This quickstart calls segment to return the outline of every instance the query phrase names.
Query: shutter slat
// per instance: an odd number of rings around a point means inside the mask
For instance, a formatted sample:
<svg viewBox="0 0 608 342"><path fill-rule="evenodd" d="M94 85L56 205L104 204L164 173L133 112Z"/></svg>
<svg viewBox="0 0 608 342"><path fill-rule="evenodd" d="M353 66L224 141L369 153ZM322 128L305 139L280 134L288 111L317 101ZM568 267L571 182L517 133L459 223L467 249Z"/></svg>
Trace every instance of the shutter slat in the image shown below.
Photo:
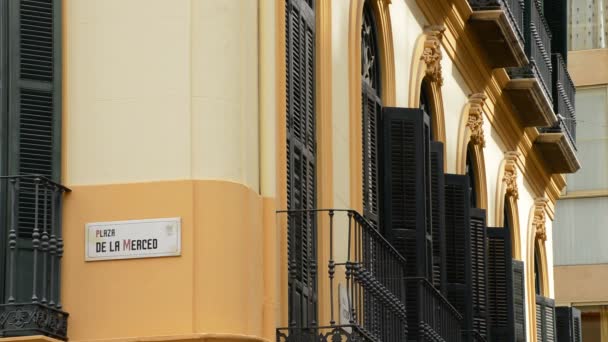
<svg viewBox="0 0 608 342"><path fill-rule="evenodd" d="M444 158L444 147L442 142L431 142L431 181L432 221L433 229L432 233L433 243L433 282L436 288L440 290L445 296L446 290L446 266L445 268L446 256L445 215L445 197L444 166L443 162Z"/></svg>

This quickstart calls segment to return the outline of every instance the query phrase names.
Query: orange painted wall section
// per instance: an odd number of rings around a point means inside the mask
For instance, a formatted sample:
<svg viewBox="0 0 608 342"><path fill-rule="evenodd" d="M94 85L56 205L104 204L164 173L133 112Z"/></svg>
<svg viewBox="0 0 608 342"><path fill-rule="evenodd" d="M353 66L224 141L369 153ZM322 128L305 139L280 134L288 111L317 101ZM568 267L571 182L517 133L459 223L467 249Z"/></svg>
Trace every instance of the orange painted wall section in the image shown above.
<svg viewBox="0 0 608 342"><path fill-rule="evenodd" d="M256 192L240 184L222 181L166 181L147 183L86 186L77 186L66 196L63 211L63 227L65 246L62 275L62 299L65 310L70 313L69 324L69 338L73 341L84 341L192 334L235 334L258 339L262 334L262 323L264 307L263 214L264 201ZM154 218L182 217L182 256L174 257L84 262L85 224L92 222Z"/></svg>
<svg viewBox="0 0 608 342"><path fill-rule="evenodd" d="M585 304L600 303L608 302L608 293L606 290L606 283L608 283L608 264L596 264L592 265L558 266L554 267L555 293L556 305L567 305L574 303L581 305Z"/></svg>

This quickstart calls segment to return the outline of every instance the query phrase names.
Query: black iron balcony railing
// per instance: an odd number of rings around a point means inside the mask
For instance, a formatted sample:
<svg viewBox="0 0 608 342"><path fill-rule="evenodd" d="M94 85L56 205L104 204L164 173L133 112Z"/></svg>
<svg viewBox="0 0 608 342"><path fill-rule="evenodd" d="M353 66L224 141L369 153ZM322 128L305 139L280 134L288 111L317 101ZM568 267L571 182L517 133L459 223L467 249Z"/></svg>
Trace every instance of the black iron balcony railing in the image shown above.
<svg viewBox="0 0 608 342"><path fill-rule="evenodd" d="M487 342L487 340L476 330L468 330L462 332L462 336L464 341L471 342Z"/></svg>
<svg viewBox="0 0 608 342"><path fill-rule="evenodd" d="M462 317L458 312L440 292L436 290L434 286L424 278L406 278L408 296L412 295L416 302L416 311L408 310L409 326L409 339L414 341L461 342L461 325Z"/></svg>
<svg viewBox="0 0 608 342"><path fill-rule="evenodd" d="M287 222L315 222L317 226L326 229L321 235L327 238L328 244L311 241L316 247L316 255L327 256L327 260L321 260L320 265L327 265L327 278L329 303L324 303L323 309L329 309L329 321L318 324L313 320L309 326L293 326L277 329L277 341L339 341L343 338L354 341L368 341L401 342L407 338L407 320L405 304L405 260L377 230L357 212L350 210L328 209L302 210L279 211L278 215L287 215ZM294 266L303 262L296 259L303 254L291 249L288 254L289 260L288 265L290 277ZM290 243L288 249L296 248L299 243ZM298 321L290 318L290 322ZM313 274L310 278L316 278Z"/></svg>
<svg viewBox="0 0 608 342"><path fill-rule="evenodd" d="M524 41L523 33L524 29L524 0L469 0L469 4L473 10L504 10L507 17L519 40L523 43Z"/></svg>
<svg viewBox="0 0 608 342"><path fill-rule="evenodd" d="M529 31L528 38L531 64L535 65L540 80L544 90L550 99L552 98L551 83L552 79L551 50L551 33L548 25L537 2L533 0L529 0L528 12L530 17L529 22Z"/></svg>
<svg viewBox="0 0 608 342"><path fill-rule="evenodd" d="M548 25L543 15L538 3L534 0L525 0L524 30L525 50L531 63L528 66L519 68L511 68L508 70L511 78L528 78L535 77L539 82L543 92L550 102L552 98L552 74L551 51L551 33Z"/></svg>
<svg viewBox="0 0 608 342"><path fill-rule="evenodd" d="M3 286L0 290L3 294L0 304L0 337L42 335L67 340L67 322L68 314L62 310L60 291L61 260L64 247L60 222L63 193L71 192L69 188L38 175L0 177L0 192L6 195L1 197L7 208L2 216L6 215L4 227L8 226L5 245L0 250L6 257L5 267L0 269L3 270ZM5 234L3 228L0 233Z"/></svg>
<svg viewBox="0 0 608 342"><path fill-rule="evenodd" d="M560 127L554 127L558 129L563 129L573 145L575 147L576 139L576 128L575 105L575 89L574 84L569 74L565 63L561 54L556 53L552 55L553 69L553 82L554 86L553 90L554 110L558 116Z"/></svg>

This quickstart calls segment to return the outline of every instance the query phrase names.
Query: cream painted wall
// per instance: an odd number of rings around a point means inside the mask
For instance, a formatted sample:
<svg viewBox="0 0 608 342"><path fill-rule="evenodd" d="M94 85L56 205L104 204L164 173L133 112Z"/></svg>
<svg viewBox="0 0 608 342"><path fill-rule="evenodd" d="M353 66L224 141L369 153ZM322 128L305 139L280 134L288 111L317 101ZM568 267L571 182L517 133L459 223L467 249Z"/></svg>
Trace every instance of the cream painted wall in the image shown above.
<svg viewBox="0 0 608 342"><path fill-rule="evenodd" d="M486 140L486 146L484 150L484 155L486 171L488 208L487 213L487 222L488 226L499 227L503 226L503 222L499 223L496 220L496 193L498 189L499 180L502 183L503 171L500 167L504 158L503 144L487 119L485 118L483 127Z"/></svg>
<svg viewBox="0 0 608 342"><path fill-rule="evenodd" d="M221 179L241 182L255 189L259 186L258 96L258 58L257 49L258 39L257 0L192 0L192 157L192 178L197 179Z"/></svg>
<svg viewBox="0 0 608 342"><path fill-rule="evenodd" d="M333 120L332 124L333 156L333 178L334 194L333 203L336 208L350 208L350 168L349 121L350 115L348 91L349 87L348 64L348 45L350 1L332 1L331 13L332 17L332 75L332 106Z"/></svg>
<svg viewBox="0 0 608 342"><path fill-rule="evenodd" d="M413 59L413 47L416 40L423 32L423 28L427 23L425 18L420 11L414 1L408 0L393 1L389 7L389 12L391 20L394 51L395 71L396 106L401 107L408 107L409 87L410 77Z"/></svg>
<svg viewBox="0 0 608 342"><path fill-rule="evenodd" d="M453 64L452 60L448 57L444 57L441 62L444 81L442 91L446 132L446 149L447 160L446 171L449 173L456 173L456 160L458 144L458 138L459 128L464 107L468 102L468 97L471 92L466 85L459 72ZM448 56L444 50L442 46L442 52L443 56Z"/></svg>
<svg viewBox="0 0 608 342"><path fill-rule="evenodd" d="M245 184L258 192L259 185L258 62L257 0L65 0L65 17L64 166L64 182L69 185L120 183L181 179L221 179Z"/></svg>
<svg viewBox="0 0 608 342"><path fill-rule="evenodd" d="M67 148L64 180L68 185L188 178L190 172L190 0L65 0L65 38L64 143Z"/></svg>
<svg viewBox="0 0 608 342"><path fill-rule="evenodd" d="M259 9L260 20L259 45L259 70L260 128L260 192L262 196L269 197L275 197L277 187L276 176L276 168L277 158L276 153L277 107L277 90L276 79L277 69L276 50L278 46L276 38L277 31L276 24L276 1L261 1Z"/></svg>
<svg viewBox="0 0 608 342"><path fill-rule="evenodd" d="M549 295L551 298L555 298L555 290L554 267L554 262L553 254L554 256L553 245L554 247L553 240L553 221L547 216L546 224L547 235L547 239L545 243L546 255L547 261L547 265L549 284Z"/></svg>

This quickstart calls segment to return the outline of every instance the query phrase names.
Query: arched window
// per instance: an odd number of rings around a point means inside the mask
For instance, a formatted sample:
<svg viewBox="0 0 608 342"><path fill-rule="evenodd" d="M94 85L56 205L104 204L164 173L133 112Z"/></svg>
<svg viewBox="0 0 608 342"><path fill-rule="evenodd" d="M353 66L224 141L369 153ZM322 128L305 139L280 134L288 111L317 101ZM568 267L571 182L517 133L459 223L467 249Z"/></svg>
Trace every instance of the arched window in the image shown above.
<svg viewBox="0 0 608 342"><path fill-rule="evenodd" d="M475 208L477 207L477 198L476 181L476 177L474 165L475 165L472 158L471 148L470 143L467 149L466 164L466 174L469 179L470 199L470 207Z"/></svg>
<svg viewBox="0 0 608 342"><path fill-rule="evenodd" d="M371 6L366 2L363 9L363 16L361 32L361 66L362 88L362 127L363 179L363 214L377 229L380 225L380 208L379 151L380 114L382 109L380 79L381 72L380 68L376 24Z"/></svg>
<svg viewBox="0 0 608 342"><path fill-rule="evenodd" d="M433 124L434 126L431 103L431 98L428 91L428 86L425 80L421 86L420 97L420 101L419 108L429 117L430 127L430 141L434 141L435 139L433 131Z"/></svg>
<svg viewBox="0 0 608 342"><path fill-rule="evenodd" d="M534 268L535 288L535 294L538 295L542 295L542 289L541 282L542 282L540 270L540 263L539 265L540 259L538 253L538 252L535 248L534 257Z"/></svg>

